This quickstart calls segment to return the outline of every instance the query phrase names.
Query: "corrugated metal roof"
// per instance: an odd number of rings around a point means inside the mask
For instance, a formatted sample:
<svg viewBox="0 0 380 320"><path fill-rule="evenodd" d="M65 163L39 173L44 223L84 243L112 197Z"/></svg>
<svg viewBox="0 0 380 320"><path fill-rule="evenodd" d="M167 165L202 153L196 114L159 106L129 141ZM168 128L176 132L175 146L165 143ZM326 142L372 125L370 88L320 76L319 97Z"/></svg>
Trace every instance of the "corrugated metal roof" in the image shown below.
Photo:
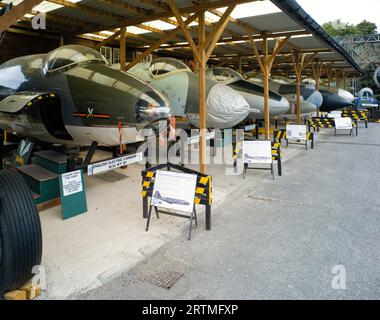
<svg viewBox="0 0 380 320"><path fill-rule="evenodd" d="M261 31L266 31L272 34L280 32L292 32L306 29L308 32L312 32L312 37L291 38L291 44L301 50L322 49L329 49L334 52L330 55L321 54L317 57L323 61L334 60L346 60L339 66L355 71L361 71L352 58L330 37L320 27L294 0L270 0L283 11L259 15L254 15L239 19L244 24L255 28ZM50 12L52 16L64 17L70 25L70 19L75 19L74 25L78 25L74 30L78 30L79 25L83 26L83 33L99 31L117 27L130 21L140 22L148 20L155 20L159 17L168 17L173 15L162 9L166 2L158 1L156 6L149 0L84 0L78 3L78 8L64 7ZM214 51L216 55L231 53L252 54L252 50L249 45L235 44L237 45L218 45ZM219 42L227 41L238 34L241 38L246 36L246 29L242 26L230 21ZM144 41L142 37L150 38L144 43L148 45L155 39L160 39L163 34L150 32L137 37L139 41ZM195 0L175 0L178 9L194 6ZM47 22L62 27L62 19L51 20ZM185 41L183 36L176 36L170 43L174 41L181 42ZM221 0L209 0L210 5L217 3L223 6ZM286 52L290 51L290 46L285 46L281 52ZM191 34L197 39L197 31L193 30ZM273 48L275 42L271 40L268 45ZM250 1L237 0L236 3ZM87 6L88 10L79 8ZM130 7L137 8L134 10Z"/></svg>

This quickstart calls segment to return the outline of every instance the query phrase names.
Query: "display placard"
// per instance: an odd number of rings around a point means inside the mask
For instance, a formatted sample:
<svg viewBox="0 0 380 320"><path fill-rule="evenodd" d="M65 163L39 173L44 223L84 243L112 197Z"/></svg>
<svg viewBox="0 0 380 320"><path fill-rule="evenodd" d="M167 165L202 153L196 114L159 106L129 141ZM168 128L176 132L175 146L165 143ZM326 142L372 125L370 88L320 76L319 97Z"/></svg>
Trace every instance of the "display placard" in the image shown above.
<svg viewBox="0 0 380 320"><path fill-rule="evenodd" d="M187 144L189 145L199 143L200 139L200 135L194 135L196 136L192 136L187 139ZM206 140L210 140L215 138L215 131L211 131L206 134Z"/></svg>
<svg viewBox="0 0 380 320"><path fill-rule="evenodd" d="M60 189L61 199L62 215L63 219L67 219L86 212L87 210L87 206L85 188L82 169L75 171L69 172L60 175Z"/></svg>
<svg viewBox="0 0 380 320"><path fill-rule="evenodd" d="M273 163L272 162L272 151L271 142L269 141L243 141L243 153L244 163L269 164Z"/></svg>
<svg viewBox="0 0 380 320"><path fill-rule="evenodd" d="M63 174L62 175L62 184L63 196L67 196L78 193L83 191L82 181L81 172L79 171L73 171L75 172L71 172Z"/></svg>
<svg viewBox="0 0 380 320"><path fill-rule="evenodd" d="M252 125L247 125L244 127L244 131L251 131L255 129L256 129L256 124L250 124Z"/></svg>
<svg viewBox="0 0 380 320"><path fill-rule="evenodd" d="M124 166L141 161L142 161L143 157L142 151L138 153L127 155L116 158L111 159L88 165L88 174L89 176L101 173L118 168Z"/></svg>
<svg viewBox="0 0 380 320"><path fill-rule="evenodd" d="M330 118L341 118L342 116L342 111L330 111L332 112L328 113L327 117Z"/></svg>
<svg viewBox="0 0 380 320"><path fill-rule="evenodd" d="M340 118L335 118L335 128L339 130L352 130L353 128L352 123L352 119L348 117L342 117Z"/></svg>
<svg viewBox="0 0 380 320"><path fill-rule="evenodd" d="M193 174L182 173L158 170L156 173L152 197L151 205L190 213L193 211L197 175Z"/></svg>
<svg viewBox="0 0 380 320"><path fill-rule="evenodd" d="M286 128L286 138L289 139L306 140L307 130L307 129L306 125L287 125Z"/></svg>

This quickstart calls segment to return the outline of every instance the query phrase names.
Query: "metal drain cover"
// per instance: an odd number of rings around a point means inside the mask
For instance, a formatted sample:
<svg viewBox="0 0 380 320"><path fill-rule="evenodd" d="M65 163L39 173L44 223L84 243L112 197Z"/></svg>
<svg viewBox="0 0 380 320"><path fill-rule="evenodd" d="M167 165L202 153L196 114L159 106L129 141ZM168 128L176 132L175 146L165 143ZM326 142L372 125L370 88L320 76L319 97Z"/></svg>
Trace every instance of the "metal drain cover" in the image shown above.
<svg viewBox="0 0 380 320"><path fill-rule="evenodd" d="M128 177L125 175L112 170L102 174L96 175L95 177L108 182L114 182L122 180Z"/></svg>
<svg viewBox="0 0 380 320"><path fill-rule="evenodd" d="M163 288L169 289L172 287L181 279L184 274L182 273L177 272L173 271L160 271L155 273L148 276L145 276L142 280L149 283L156 285Z"/></svg>

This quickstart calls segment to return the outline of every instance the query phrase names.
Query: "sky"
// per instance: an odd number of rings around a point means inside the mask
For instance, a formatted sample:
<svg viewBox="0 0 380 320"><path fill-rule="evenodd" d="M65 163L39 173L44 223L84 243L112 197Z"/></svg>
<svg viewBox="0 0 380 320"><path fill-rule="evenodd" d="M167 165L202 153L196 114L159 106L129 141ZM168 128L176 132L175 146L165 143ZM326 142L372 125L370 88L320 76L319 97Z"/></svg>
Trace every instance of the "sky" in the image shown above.
<svg viewBox="0 0 380 320"><path fill-rule="evenodd" d="M321 25L326 22L341 19L341 21L356 24L365 19L365 20L376 23L378 28L378 32L380 33L380 0L296 0L309 15Z"/></svg>

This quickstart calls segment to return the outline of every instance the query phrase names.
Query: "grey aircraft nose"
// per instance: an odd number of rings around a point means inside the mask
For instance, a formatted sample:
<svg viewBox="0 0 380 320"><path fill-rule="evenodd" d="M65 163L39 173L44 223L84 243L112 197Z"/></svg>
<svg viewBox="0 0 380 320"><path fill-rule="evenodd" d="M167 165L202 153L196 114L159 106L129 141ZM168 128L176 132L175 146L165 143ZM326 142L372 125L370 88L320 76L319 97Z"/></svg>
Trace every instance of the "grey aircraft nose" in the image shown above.
<svg viewBox="0 0 380 320"><path fill-rule="evenodd" d="M207 97L207 125L211 127L230 128L236 125L245 119L251 111L250 106L242 95L226 85L222 84L215 84L210 90Z"/></svg>

